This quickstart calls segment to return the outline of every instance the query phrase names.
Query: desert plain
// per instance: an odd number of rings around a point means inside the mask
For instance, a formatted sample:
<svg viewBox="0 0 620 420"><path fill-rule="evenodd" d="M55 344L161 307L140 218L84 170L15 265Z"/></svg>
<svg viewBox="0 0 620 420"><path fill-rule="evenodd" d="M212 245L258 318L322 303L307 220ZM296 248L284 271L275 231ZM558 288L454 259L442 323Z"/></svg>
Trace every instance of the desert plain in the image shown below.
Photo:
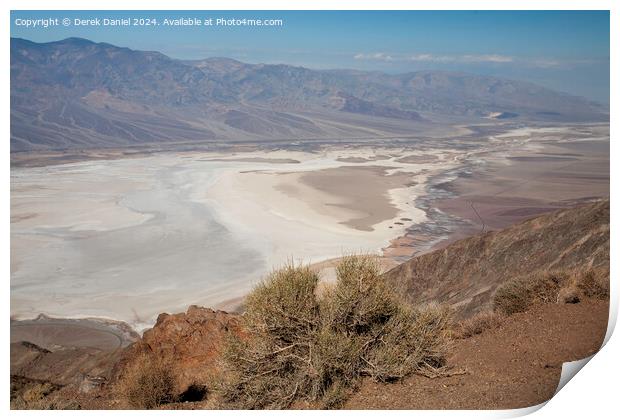
<svg viewBox="0 0 620 420"><path fill-rule="evenodd" d="M221 151L170 151L117 158L89 159L73 162L11 167L11 314L15 324L42 314L59 318L98 318L124 321L138 331L151 326L159 313L182 311L191 304L235 310L245 294L271 270L288 262L314 264L327 282L334 276L334 262L347 252L379 254L386 268L451 241L481 230L497 229L544 212L609 195L609 128L608 124L547 127L511 127L503 131L471 131L459 137L444 139L322 144L305 147L270 146ZM31 331L22 326L22 334L14 335L21 339Z"/></svg>

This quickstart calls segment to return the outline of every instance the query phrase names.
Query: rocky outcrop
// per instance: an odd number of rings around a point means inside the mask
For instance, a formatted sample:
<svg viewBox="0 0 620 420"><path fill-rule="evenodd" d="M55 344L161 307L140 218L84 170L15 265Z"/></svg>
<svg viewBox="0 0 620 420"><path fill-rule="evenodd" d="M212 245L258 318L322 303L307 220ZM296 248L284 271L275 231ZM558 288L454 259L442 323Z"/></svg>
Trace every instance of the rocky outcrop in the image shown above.
<svg viewBox="0 0 620 420"><path fill-rule="evenodd" d="M502 283L516 276L541 270L565 270L609 267L610 215L610 204L608 199L595 203L555 212L527 220L506 229L486 233L458 241L444 248L412 259L396 267L385 274L389 282L412 304L435 301L453 305L459 316L466 317L489 308L495 289Z"/></svg>
<svg viewBox="0 0 620 420"><path fill-rule="evenodd" d="M218 359L228 334L241 334L240 315L196 306L190 306L186 313L172 314L160 314L154 327L144 332L142 339L127 349L123 358L122 365L129 363L139 354L147 352L172 364L178 383L180 393L192 385L204 383L218 371Z"/></svg>
<svg viewBox="0 0 620 420"><path fill-rule="evenodd" d="M240 315L190 305L186 313L160 314L154 327L144 332L143 337L128 347L112 350L106 350L90 347L54 347L53 351L26 341L11 343L11 384L12 388L11 405L16 408L65 408L65 403L78 401L81 408L113 408L119 403L114 391L118 381L125 371L141 354L147 353L168 363L175 376L178 394L183 401L193 399L192 394L203 391L209 379L217 374L219 356L228 334L240 334ZM31 401L31 388L38 392L36 401Z"/></svg>

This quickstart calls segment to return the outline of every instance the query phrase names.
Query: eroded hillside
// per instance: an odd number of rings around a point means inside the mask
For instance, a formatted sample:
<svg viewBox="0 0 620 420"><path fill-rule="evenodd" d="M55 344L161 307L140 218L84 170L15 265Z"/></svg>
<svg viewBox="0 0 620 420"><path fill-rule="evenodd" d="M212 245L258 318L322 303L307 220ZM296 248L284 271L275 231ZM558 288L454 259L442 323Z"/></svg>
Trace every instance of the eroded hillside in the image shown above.
<svg viewBox="0 0 620 420"><path fill-rule="evenodd" d="M460 316L465 317L490 308L491 299L497 287L502 283L522 274L540 270L583 269L609 266L609 244L610 238L609 215L610 208L609 199L594 203L558 211L534 218L502 230L487 232L458 241L444 248L409 260L386 273L387 280L411 303L420 303L430 301L444 302L454 306Z"/></svg>

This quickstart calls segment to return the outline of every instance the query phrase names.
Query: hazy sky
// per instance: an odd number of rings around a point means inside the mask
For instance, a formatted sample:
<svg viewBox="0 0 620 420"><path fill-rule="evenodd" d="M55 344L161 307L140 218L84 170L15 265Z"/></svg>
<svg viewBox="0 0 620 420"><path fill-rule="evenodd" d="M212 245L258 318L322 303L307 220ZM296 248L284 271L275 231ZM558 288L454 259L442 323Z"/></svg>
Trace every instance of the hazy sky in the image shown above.
<svg viewBox="0 0 620 420"><path fill-rule="evenodd" d="M479 12L475 11L433 12L419 11L375 12L336 11L280 12L276 11L194 12L183 11L131 12L88 11L80 12L47 11L43 12L17 11L11 13L11 35L43 43L75 36L137 49L159 51L174 58L193 59L215 56L229 57L252 63L284 63L314 68L348 68L389 72L404 72L430 69L463 71L531 81L555 89L582 96L605 103L609 103L609 13L605 11L541 11L525 12L513 11ZM181 17L216 18L282 19L284 25L275 27L201 26L168 27L163 25L163 18L176 19ZM141 27L75 26L73 18L101 18L139 17L156 19L159 25ZM28 28L16 25L16 19L38 19L46 17L71 19L71 25Z"/></svg>

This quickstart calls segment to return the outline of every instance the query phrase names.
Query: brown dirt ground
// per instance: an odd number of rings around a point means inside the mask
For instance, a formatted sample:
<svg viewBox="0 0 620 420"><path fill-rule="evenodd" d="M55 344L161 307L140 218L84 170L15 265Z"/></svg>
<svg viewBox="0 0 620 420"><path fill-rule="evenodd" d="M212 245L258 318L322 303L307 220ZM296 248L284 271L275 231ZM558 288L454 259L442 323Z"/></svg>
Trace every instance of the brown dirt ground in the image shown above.
<svg viewBox="0 0 620 420"><path fill-rule="evenodd" d="M563 362L582 359L596 352L600 347L606 331L608 316L608 301L585 299L577 304L540 304L534 306L526 312L513 315L504 319L500 325L469 338L455 340L448 362L449 371L457 374L447 377L431 378L415 375L400 382L389 384L380 384L367 379L345 404L344 409L499 409L518 408L536 405L552 397L558 384ZM98 394L80 394L74 386L67 386L53 393L40 408L116 409L125 407L114 396L111 389L104 389ZM204 409L217 408L217 398L208 398L201 402L169 404L159 408L163 409ZM313 408L311 404L301 403L293 407L298 409Z"/></svg>
<svg viewBox="0 0 620 420"><path fill-rule="evenodd" d="M417 375L394 384L380 384L366 379L361 387L345 404L345 409L501 409L518 408L536 405L550 399L557 388L563 362L583 359L599 350L605 335L608 318L608 301L588 299L577 304L552 304L538 305L524 313L519 313L507 318L499 327L469 338L456 341L448 364L454 372L466 370L465 374L433 379Z"/></svg>

